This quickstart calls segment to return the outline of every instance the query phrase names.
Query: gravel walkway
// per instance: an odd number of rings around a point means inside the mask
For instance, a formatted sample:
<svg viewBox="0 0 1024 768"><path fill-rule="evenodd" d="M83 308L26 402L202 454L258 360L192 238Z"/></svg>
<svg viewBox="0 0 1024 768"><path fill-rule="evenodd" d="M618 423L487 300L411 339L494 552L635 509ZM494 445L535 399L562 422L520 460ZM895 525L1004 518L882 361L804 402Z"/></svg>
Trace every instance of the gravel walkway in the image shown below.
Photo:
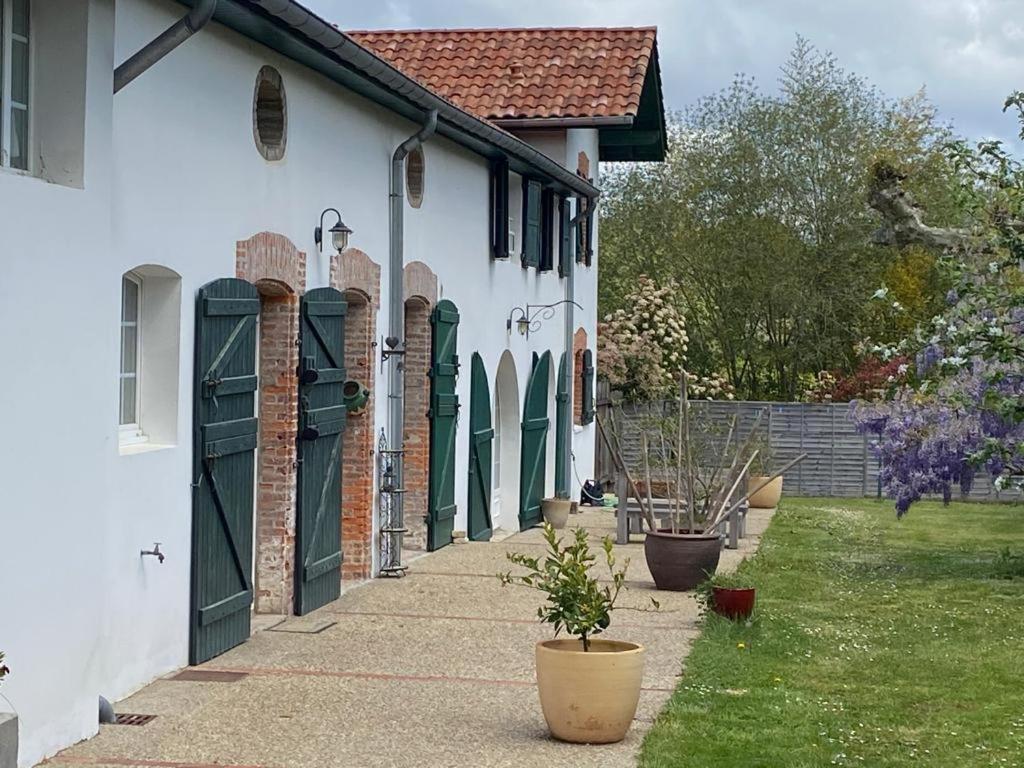
<svg viewBox="0 0 1024 768"><path fill-rule="evenodd" d="M690 595L654 591L640 541L616 547L616 556L632 558L622 604L643 607L656 594L660 612L618 612L606 637L640 642L648 648L643 691L635 724L624 743L605 746L572 746L549 739L534 688L534 644L551 634L534 620L539 595L522 587L502 587L494 575L507 568L506 551L544 551L539 528L492 543L458 544L412 561L406 578L373 581L348 591L339 600L307 616L272 619L246 643L200 667L187 669L184 677L195 677L195 671L222 672L220 681L162 678L114 706L117 712L157 715L144 726L103 725L99 735L50 759L47 765L146 766L161 768L485 768L558 765L611 767L633 765L643 736L671 694L696 631L696 606ZM724 551L722 568L730 569L756 548L772 512L753 509L740 551ZM585 526L593 538L614 534L614 514L603 510L574 515L570 524Z"/></svg>

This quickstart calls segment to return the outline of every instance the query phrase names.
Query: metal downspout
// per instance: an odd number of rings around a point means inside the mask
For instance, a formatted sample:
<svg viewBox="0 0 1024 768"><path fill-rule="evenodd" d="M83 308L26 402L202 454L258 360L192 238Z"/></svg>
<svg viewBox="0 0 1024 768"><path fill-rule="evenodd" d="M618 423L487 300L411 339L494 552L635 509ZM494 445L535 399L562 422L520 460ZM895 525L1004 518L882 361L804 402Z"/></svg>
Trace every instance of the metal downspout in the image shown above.
<svg viewBox="0 0 1024 768"><path fill-rule="evenodd" d="M113 90L115 94L179 46L204 27L212 18L217 5L217 0L198 0L187 14L157 37L115 68Z"/></svg>
<svg viewBox="0 0 1024 768"><path fill-rule="evenodd" d="M392 155L389 201L390 246L389 253L388 306L388 336L385 340L386 352L398 352L387 355L388 371L388 399L387 432L390 445L401 451L404 443L404 357L405 348L404 327L405 322L404 291L404 203L403 164L408 154L428 140L436 132L438 111L430 110L421 129L398 146ZM400 492L393 497L393 518L397 528L404 528L404 509L403 496ZM398 452L396 456L394 481L397 488L403 488L404 454ZM401 566L401 534L392 552L396 560L390 566Z"/></svg>

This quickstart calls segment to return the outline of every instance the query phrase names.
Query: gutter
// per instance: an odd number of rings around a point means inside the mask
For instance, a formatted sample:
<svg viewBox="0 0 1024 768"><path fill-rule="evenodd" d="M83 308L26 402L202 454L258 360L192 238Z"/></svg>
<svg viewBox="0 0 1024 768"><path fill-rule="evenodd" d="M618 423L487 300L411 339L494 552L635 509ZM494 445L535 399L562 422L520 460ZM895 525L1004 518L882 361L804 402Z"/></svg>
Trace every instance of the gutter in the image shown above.
<svg viewBox="0 0 1024 768"><path fill-rule="evenodd" d="M491 122L500 127L508 129L541 129L603 127L632 127L635 121L635 117L631 115L621 116L587 117L547 118L491 118Z"/></svg>
<svg viewBox="0 0 1024 768"><path fill-rule="evenodd" d="M389 348L385 352L388 368L387 393L387 431L389 444L398 448L393 465L395 486L402 489L404 466L404 358L406 347L404 335L405 317L404 284L404 208L405 204L403 170L406 157L436 133L438 120L438 110L431 110L426 116L422 128L396 147L392 156L390 172L389 219L388 335L384 344ZM392 498L392 516L393 528L404 529L404 513L403 494L397 493ZM401 534L394 549L394 559L388 566L399 571L401 567Z"/></svg>
<svg viewBox="0 0 1024 768"><path fill-rule="evenodd" d="M421 114L436 110L438 114L437 133L490 158L507 156L514 171L546 181L559 192L583 195L593 199L599 197L599 190L563 166L496 125L470 114L438 95L359 44L332 25L293 0L232 0L237 4L259 10L303 40L303 44L347 66L385 90L398 95Z"/></svg>
<svg viewBox="0 0 1024 768"><path fill-rule="evenodd" d="M218 0L198 0L187 14L157 37L114 69L113 92L117 93L206 26L212 18L217 7Z"/></svg>

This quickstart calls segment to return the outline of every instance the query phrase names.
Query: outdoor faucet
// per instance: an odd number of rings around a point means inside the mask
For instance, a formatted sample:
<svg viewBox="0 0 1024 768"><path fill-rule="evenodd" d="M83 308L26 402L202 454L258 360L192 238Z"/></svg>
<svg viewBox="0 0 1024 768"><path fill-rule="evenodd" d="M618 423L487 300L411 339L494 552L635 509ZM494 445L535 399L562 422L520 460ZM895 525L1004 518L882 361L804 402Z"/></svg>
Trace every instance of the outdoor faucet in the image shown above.
<svg viewBox="0 0 1024 768"><path fill-rule="evenodd" d="M140 556L154 556L158 558L160 565L165 561L165 555L160 550L160 542L155 542L152 550L140 550Z"/></svg>

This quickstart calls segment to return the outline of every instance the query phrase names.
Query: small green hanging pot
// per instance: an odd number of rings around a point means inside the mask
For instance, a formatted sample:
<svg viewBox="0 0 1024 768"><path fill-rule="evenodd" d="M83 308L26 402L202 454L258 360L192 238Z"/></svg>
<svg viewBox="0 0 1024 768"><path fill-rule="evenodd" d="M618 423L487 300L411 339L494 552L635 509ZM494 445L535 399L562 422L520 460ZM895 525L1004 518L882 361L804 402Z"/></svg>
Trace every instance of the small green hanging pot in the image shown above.
<svg viewBox="0 0 1024 768"><path fill-rule="evenodd" d="M353 413L357 412L364 408L368 400L370 393L369 389L365 387L357 380L346 380L343 385L343 402L348 412Z"/></svg>

